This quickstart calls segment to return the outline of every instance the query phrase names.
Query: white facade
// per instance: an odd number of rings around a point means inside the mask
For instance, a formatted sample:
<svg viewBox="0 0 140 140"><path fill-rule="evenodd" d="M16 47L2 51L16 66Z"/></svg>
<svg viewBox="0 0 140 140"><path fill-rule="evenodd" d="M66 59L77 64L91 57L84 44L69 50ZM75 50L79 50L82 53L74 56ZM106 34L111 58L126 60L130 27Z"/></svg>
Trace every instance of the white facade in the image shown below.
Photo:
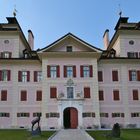
<svg viewBox="0 0 140 140"><path fill-rule="evenodd" d="M73 34L69 33L48 46L37 51L32 51L34 37L31 31L29 31L29 44L27 41L16 19L17 18L8 18L8 24L1 24L2 28L0 31L0 108L0 128L18 128L22 127L27 128L31 128L31 121L41 112L41 125L42 129L80 128L91 128L95 129L100 128L108 128L112 127L114 123L118 122L123 127L140 127L140 84L139 86L140 78L140 31L137 23L133 24L127 22L126 18L121 17L119 20L115 29L116 31L112 39L108 42L107 34L104 39L106 46L106 50L102 50L91 45L80 39ZM13 28L14 25L14 30L10 31L5 27ZM131 30L127 29L131 26Z"/></svg>

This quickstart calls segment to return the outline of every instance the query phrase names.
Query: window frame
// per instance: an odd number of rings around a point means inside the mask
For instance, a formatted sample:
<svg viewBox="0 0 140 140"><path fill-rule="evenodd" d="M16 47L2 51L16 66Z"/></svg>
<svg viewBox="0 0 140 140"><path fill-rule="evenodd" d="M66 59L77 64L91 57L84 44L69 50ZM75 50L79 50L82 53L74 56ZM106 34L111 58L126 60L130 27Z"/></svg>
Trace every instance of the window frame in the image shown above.
<svg viewBox="0 0 140 140"><path fill-rule="evenodd" d="M67 99L74 99L74 87L72 86L68 86L66 87L67 95ZM68 93L71 88L72 90L71 91L73 92L69 93Z"/></svg>
<svg viewBox="0 0 140 140"><path fill-rule="evenodd" d="M22 102L27 101L27 91L25 90L21 90L20 93L20 100L21 102L24 101Z"/></svg>
<svg viewBox="0 0 140 140"><path fill-rule="evenodd" d="M120 101L120 91L118 89L114 89L113 92L113 101Z"/></svg>
<svg viewBox="0 0 140 140"><path fill-rule="evenodd" d="M138 101L139 99L139 94L138 89L133 89L132 91L132 95L133 101Z"/></svg>
<svg viewBox="0 0 140 140"><path fill-rule="evenodd" d="M71 46L67 46L66 48L66 52L72 52L73 51L73 47Z"/></svg>

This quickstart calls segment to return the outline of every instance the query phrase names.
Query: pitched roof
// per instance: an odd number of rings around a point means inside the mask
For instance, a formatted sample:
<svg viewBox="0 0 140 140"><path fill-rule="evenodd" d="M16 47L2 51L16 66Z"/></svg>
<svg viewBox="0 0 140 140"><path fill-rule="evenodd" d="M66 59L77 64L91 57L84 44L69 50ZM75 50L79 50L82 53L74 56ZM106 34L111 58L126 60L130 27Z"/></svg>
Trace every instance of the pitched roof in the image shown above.
<svg viewBox="0 0 140 140"><path fill-rule="evenodd" d="M69 32L70 33L68 33L57 40L49 45L41 49L37 50L39 52L44 52L51 48L52 47L66 38L70 36L71 37L85 45L91 49L95 51L101 52L104 50L101 50L101 49L94 46L90 44L79 38L73 34Z"/></svg>

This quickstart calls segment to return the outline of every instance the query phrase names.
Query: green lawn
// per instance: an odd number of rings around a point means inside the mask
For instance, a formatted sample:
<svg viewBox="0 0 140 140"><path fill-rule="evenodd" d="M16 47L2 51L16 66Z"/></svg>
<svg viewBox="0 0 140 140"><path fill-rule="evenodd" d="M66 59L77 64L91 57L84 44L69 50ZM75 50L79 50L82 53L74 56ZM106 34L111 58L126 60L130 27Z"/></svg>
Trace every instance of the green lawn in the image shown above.
<svg viewBox="0 0 140 140"><path fill-rule="evenodd" d="M41 136L31 136L31 133L29 131L25 130L1 130L0 128L0 140L47 140L53 133L54 135L54 131L43 131L41 134Z"/></svg>
<svg viewBox="0 0 140 140"><path fill-rule="evenodd" d="M107 138L106 135L107 134L111 133L111 131L106 131L108 130L102 131L104 130L90 131L86 131L94 138L96 139L94 140L140 140L140 129L124 129L122 130L121 131L121 138L119 139L111 138Z"/></svg>

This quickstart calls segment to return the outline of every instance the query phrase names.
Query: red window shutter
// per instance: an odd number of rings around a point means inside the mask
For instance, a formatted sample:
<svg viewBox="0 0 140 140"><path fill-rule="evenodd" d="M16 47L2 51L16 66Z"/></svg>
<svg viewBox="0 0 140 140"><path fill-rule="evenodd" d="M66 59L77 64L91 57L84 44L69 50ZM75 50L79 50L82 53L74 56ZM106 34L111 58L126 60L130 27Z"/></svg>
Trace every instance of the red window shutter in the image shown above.
<svg viewBox="0 0 140 140"><path fill-rule="evenodd" d="M18 71L18 81L21 82L22 80L22 71Z"/></svg>
<svg viewBox="0 0 140 140"><path fill-rule="evenodd" d="M103 101L104 99L104 93L101 89L99 92L99 101Z"/></svg>
<svg viewBox="0 0 140 140"><path fill-rule="evenodd" d="M81 64L80 69L80 77L83 77L83 66Z"/></svg>
<svg viewBox="0 0 140 140"><path fill-rule="evenodd" d="M1 93L1 101L7 101L7 90L2 90Z"/></svg>
<svg viewBox="0 0 140 140"><path fill-rule="evenodd" d="M21 91L21 101L26 101L27 99L27 91Z"/></svg>
<svg viewBox="0 0 140 140"><path fill-rule="evenodd" d="M64 66L64 77L67 77L67 66Z"/></svg>
<svg viewBox="0 0 140 140"><path fill-rule="evenodd" d="M140 81L140 71L137 71L137 80Z"/></svg>
<svg viewBox="0 0 140 140"><path fill-rule="evenodd" d="M103 78L102 71L98 71L98 81L101 82L103 81Z"/></svg>
<svg viewBox="0 0 140 140"><path fill-rule="evenodd" d="M0 70L0 81L2 81L2 70Z"/></svg>
<svg viewBox="0 0 140 140"><path fill-rule="evenodd" d="M12 80L11 79L11 72L12 71L8 70L8 81Z"/></svg>
<svg viewBox="0 0 140 140"><path fill-rule="evenodd" d="M34 82L37 82L37 71L34 71Z"/></svg>
<svg viewBox="0 0 140 140"><path fill-rule="evenodd" d="M73 66L73 77L76 77L76 66Z"/></svg>
<svg viewBox="0 0 140 140"><path fill-rule="evenodd" d="M60 66L58 64L57 69L57 76L59 79L60 75Z"/></svg>
<svg viewBox="0 0 140 140"><path fill-rule="evenodd" d="M90 88L89 87L85 87L84 90L84 98L90 98Z"/></svg>
<svg viewBox="0 0 140 140"><path fill-rule="evenodd" d="M30 80L30 71L27 71L27 82L31 81Z"/></svg>
<svg viewBox="0 0 140 140"><path fill-rule="evenodd" d="M57 89L55 87L51 87L50 90L50 98L56 98L57 96Z"/></svg>
<svg viewBox="0 0 140 140"><path fill-rule="evenodd" d="M138 90L133 90L133 100L139 100L138 94Z"/></svg>
<svg viewBox="0 0 140 140"><path fill-rule="evenodd" d="M93 77L93 70L92 65L89 66L90 72L90 77Z"/></svg>
<svg viewBox="0 0 140 140"><path fill-rule="evenodd" d="M118 90L114 90L113 93L113 97L115 101L118 100L120 100L119 95L119 91Z"/></svg>
<svg viewBox="0 0 140 140"><path fill-rule="evenodd" d="M132 75L131 77L132 73L131 75L132 71L130 69L129 72L129 81L132 81Z"/></svg>
<svg viewBox="0 0 140 140"><path fill-rule="evenodd" d="M36 101L42 101L42 91L37 91L36 94Z"/></svg>
<svg viewBox="0 0 140 140"><path fill-rule="evenodd" d="M118 81L118 71L114 70L113 72L112 70L112 81Z"/></svg>
<svg viewBox="0 0 140 140"><path fill-rule="evenodd" d="M47 77L50 78L51 77L50 72L50 65L48 65L47 68Z"/></svg>

